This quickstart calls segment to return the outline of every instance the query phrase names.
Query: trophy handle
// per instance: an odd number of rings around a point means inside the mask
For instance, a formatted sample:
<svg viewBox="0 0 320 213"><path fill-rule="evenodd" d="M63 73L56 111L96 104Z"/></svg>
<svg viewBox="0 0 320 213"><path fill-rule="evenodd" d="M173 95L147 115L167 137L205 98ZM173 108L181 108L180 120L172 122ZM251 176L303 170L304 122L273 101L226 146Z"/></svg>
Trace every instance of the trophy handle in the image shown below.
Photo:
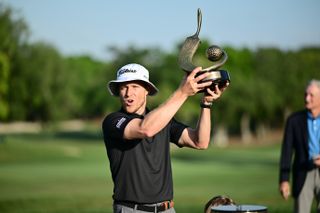
<svg viewBox="0 0 320 213"><path fill-rule="evenodd" d="M179 55L178 62L181 68L185 71L190 72L196 68L198 66L193 65L192 60L195 53L201 41L200 40L198 36L200 32L201 28L202 18L202 14L200 8L198 10L197 29L196 33L194 35L187 37L182 46Z"/></svg>
<svg viewBox="0 0 320 213"><path fill-rule="evenodd" d="M198 8L197 19L197 30L194 36L196 35L197 38L199 34L201 29L202 19L202 14L200 8Z"/></svg>

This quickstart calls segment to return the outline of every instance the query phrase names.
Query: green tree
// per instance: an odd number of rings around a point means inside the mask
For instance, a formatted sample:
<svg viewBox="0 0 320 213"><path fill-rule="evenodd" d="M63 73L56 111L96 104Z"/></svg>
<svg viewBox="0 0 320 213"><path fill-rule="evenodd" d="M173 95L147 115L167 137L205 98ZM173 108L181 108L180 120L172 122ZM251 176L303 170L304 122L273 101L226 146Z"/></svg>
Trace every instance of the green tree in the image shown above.
<svg viewBox="0 0 320 213"><path fill-rule="evenodd" d="M68 78L64 80L68 86L69 94L68 98L70 106L70 117L85 118L91 118L103 115L103 113L107 104L106 97L107 89L106 84L106 80L104 77L105 70L107 70L106 64L95 60L88 56L75 56L73 57L69 57L65 59L66 69L68 73Z"/></svg>
<svg viewBox="0 0 320 213"><path fill-rule="evenodd" d="M4 53L0 52L0 120L6 119L7 117L9 112L9 108L7 100L8 90L9 83L8 83L10 67L9 66L9 62L8 58Z"/></svg>
<svg viewBox="0 0 320 213"><path fill-rule="evenodd" d="M15 61L19 52L19 48L25 44L28 36L28 31L27 26L22 18L18 17L14 11L10 8L0 2L0 65L0 120L7 120L10 112L9 95L9 90L10 78L13 69L15 69Z"/></svg>
<svg viewBox="0 0 320 213"><path fill-rule="evenodd" d="M68 90L66 89L68 85L64 83L67 75L65 71L63 62L59 52L53 47L54 46L39 42L27 46L20 50L19 57L16 62L16 69L12 70L12 73L10 81L10 107L11 111L10 116L10 120L35 120L48 121L61 118L68 113L69 103L67 98Z"/></svg>
<svg viewBox="0 0 320 213"><path fill-rule="evenodd" d="M273 48L260 48L255 54L255 64L256 78L259 80L257 86L257 97L256 95L257 106L255 114L256 118L259 122L263 122L263 120L270 120L279 118L279 115L276 115L275 111L281 104L281 91L278 89L283 86L285 73L284 72L283 64L284 58L284 53L277 49Z"/></svg>
<svg viewBox="0 0 320 213"><path fill-rule="evenodd" d="M224 69L227 69L229 72L231 80L229 88L226 91L223 97L219 100L218 111L219 115L217 115L219 119L219 123L224 123L225 126L229 127L230 133L235 134L241 134L243 142L250 142L252 133L251 131L250 124L252 119L252 115L255 108L253 99L254 97L254 90L255 82L253 66L254 59L253 54L250 50L245 48L237 50L231 47L224 47L225 50L229 56Z"/></svg>

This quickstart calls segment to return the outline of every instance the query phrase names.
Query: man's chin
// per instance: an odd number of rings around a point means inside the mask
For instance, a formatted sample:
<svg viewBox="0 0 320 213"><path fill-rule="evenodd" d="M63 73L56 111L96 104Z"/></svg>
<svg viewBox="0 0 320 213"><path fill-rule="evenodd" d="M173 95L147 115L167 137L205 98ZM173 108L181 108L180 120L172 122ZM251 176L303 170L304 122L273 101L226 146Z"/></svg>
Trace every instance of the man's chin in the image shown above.
<svg viewBox="0 0 320 213"><path fill-rule="evenodd" d="M305 104L305 109L310 110L311 110L311 108L309 104Z"/></svg>
<svg viewBox="0 0 320 213"><path fill-rule="evenodd" d="M132 106L125 106L124 108L126 112L131 113L136 113L136 108L135 108Z"/></svg>

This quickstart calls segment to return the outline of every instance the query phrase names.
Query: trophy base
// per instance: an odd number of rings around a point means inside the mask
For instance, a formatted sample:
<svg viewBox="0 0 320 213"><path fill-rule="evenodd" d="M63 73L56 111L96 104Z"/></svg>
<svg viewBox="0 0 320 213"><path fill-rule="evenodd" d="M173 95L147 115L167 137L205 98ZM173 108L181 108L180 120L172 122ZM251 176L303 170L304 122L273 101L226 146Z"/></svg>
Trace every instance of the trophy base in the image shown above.
<svg viewBox="0 0 320 213"><path fill-rule="evenodd" d="M220 89L226 86L227 83L230 82L230 76L228 72L229 71L223 70L216 70L212 71L206 71L210 73L210 75L206 78L201 81L202 82L212 81L213 83L208 87L212 90L214 90L216 85L218 85L219 89ZM198 92L199 93L203 92L207 89L204 89ZM201 74L200 72L199 74Z"/></svg>

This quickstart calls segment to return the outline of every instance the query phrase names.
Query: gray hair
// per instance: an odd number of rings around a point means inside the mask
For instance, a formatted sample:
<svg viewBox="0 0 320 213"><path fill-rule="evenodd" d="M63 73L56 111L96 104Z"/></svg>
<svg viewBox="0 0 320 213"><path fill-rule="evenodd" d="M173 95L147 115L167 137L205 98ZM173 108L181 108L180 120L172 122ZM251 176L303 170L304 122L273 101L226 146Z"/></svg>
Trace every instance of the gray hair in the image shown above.
<svg viewBox="0 0 320 213"><path fill-rule="evenodd" d="M318 87L320 90L320 80L314 79L313 79L309 81L307 85L308 88L310 85L314 85Z"/></svg>

